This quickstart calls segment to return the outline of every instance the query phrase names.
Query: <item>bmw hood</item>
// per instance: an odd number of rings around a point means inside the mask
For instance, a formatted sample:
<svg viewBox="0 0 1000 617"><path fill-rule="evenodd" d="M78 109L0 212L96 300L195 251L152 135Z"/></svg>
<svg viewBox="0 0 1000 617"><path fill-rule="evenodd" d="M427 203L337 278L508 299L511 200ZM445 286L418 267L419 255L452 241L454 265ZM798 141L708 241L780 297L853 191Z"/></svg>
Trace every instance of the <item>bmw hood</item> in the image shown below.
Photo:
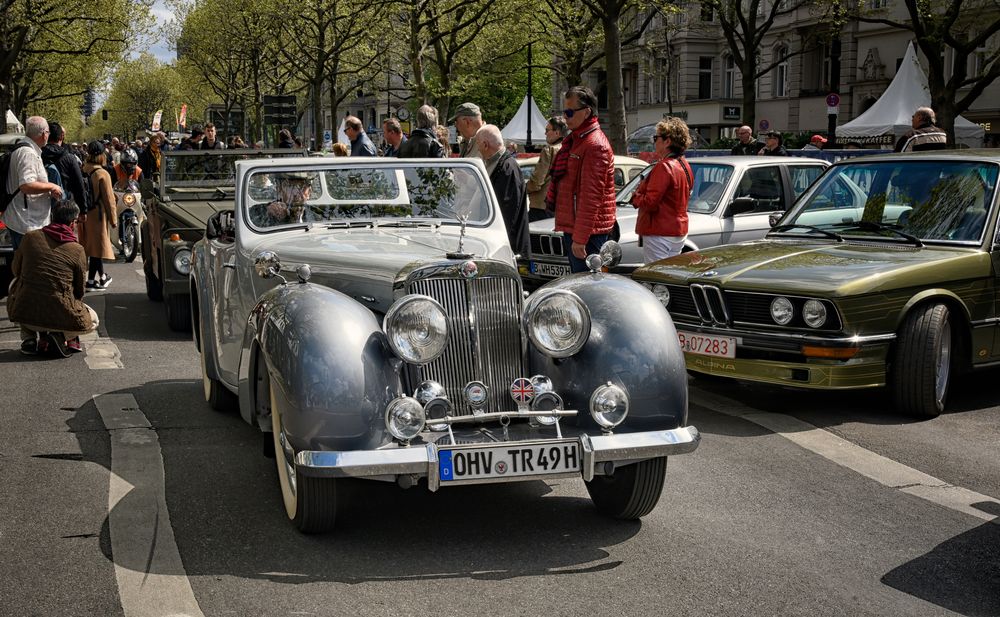
<svg viewBox="0 0 1000 617"><path fill-rule="evenodd" d="M853 243L794 242L762 240L695 251L653 263L636 270L634 277L638 280L686 284L690 282L714 282L730 289L837 297L873 293L914 286L932 286L941 283L985 276L991 270L989 255L977 249L933 246L918 248L904 244L888 246L884 243Z"/></svg>

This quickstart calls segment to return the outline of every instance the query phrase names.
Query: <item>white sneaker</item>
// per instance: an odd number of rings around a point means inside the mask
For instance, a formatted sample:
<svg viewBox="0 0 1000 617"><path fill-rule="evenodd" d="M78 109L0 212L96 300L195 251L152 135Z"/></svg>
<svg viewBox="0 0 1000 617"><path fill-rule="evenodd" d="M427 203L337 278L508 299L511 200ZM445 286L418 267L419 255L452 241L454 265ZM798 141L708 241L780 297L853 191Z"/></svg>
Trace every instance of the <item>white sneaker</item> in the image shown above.
<svg viewBox="0 0 1000 617"><path fill-rule="evenodd" d="M100 289L107 289L112 281L112 277L105 275L97 284Z"/></svg>

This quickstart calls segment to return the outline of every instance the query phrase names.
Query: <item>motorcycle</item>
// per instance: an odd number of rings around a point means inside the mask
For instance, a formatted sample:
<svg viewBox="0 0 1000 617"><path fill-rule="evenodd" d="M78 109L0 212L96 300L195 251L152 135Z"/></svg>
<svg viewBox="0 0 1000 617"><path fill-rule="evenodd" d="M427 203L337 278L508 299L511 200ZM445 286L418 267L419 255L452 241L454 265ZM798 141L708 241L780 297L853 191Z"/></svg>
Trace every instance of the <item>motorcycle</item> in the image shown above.
<svg viewBox="0 0 1000 617"><path fill-rule="evenodd" d="M129 180L124 190L115 189L118 226L117 242L113 242L121 255L127 263L132 263L141 252L140 225L144 218L140 192L137 183L133 180Z"/></svg>

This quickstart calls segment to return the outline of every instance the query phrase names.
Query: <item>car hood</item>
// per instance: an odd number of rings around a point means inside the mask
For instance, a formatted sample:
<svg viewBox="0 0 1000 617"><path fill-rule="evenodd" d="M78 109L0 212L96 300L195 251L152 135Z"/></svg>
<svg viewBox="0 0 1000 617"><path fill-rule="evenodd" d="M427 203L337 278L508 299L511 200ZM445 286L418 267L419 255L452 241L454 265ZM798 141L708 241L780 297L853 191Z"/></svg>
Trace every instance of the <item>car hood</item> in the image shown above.
<svg viewBox="0 0 1000 617"><path fill-rule="evenodd" d="M727 288L832 297L858 295L914 286L927 286L987 276L991 268L989 255L977 249L927 246L920 248L903 245L890 247L884 244L815 242L792 242L764 240L717 247L683 254L642 267L634 273L639 280L664 280L677 283L697 282L704 283L715 282Z"/></svg>
<svg viewBox="0 0 1000 617"><path fill-rule="evenodd" d="M421 264L441 261L447 258L447 253L458 249L460 229L456 226L443 226L438 229L410 229L402 228L322 230L297 230L266 235L253 249L254 254L262 250L274 251L278 256L286 277L294 280L296 267L307 263L312 269L311 282L331 287L353 297L374 310L385 312L393 301L393 285L398 276ZM508 246L491 247L481 239L466 236L463 249L477 258L489 257L513 264L513 260Z"/></svg>

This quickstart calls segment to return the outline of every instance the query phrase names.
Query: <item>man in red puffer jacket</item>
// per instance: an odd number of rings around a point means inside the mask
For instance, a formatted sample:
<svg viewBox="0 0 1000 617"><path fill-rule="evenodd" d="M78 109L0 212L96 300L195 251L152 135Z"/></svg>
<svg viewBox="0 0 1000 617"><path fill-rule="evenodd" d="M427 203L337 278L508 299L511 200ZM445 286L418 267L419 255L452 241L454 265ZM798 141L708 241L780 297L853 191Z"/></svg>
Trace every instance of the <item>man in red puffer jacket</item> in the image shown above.
<svg viewBox="0 0 1000 617"><path fill-rule="evenodd" d="M564 115L571 133L564 141L552 164L552 178L546 198L547 209L555 211L555 230L564 232L566 239L564 243L572 272L587 272L585 259L588 254L597 253L607 240L616 220L614 173L614 153L607 138L600 128L597 115L597 98L589 88L576 86L566 92Z"/></svg>

